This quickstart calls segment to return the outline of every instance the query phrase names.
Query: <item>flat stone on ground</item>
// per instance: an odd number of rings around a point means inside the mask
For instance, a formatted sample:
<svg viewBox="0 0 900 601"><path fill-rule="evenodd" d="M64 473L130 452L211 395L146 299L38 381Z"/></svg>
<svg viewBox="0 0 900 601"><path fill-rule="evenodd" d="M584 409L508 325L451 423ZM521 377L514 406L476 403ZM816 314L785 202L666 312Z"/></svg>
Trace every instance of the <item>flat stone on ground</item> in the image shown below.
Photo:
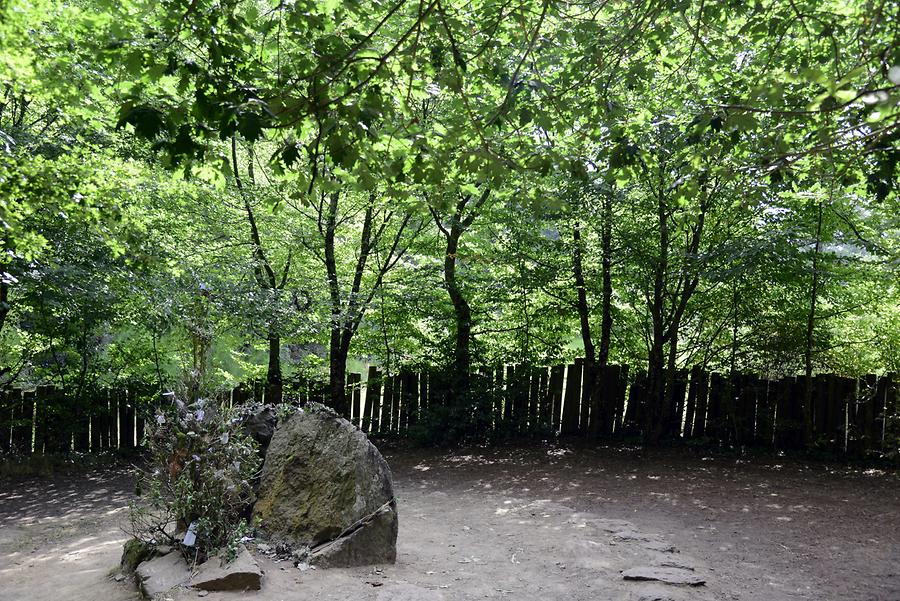
<svg viewBox="0 0 900 601"><path fill-rule="evenodd" d="M699 586L705 584L705 579L701 577L692 571L680 568L644 566L627 569L622 573L625 580L642 581L656 581L672 585L678 585Z"/></svg>
<svg viewBox="0 0 900 601"><path fill-rule="evenodd" d="M370 564L393 564L396 560L396 549L397 525L396 512L392 506L387 506L377 512L356 530L345 536L338 538L312 550L310 564L321 568L338 567L349 567Z"/></svg>
<svg viewBox="0 0 900 601"><path fill-rule="evenodd" d="M234 591L259 590L262 573L256 561L246 548L241 546L234 561L224 565L217 556L211 558L199 566L197 573L191 579L189 585L194 588L210 591Z"/></svg>
<svg viewBox="0 0 900 601"><path fill-rule="evenodd" d="M443 601L444 597L440 592L407 583L397 583L399 584L386 586L377 593L376 601Z"/></svg>
<svg viewBox="0 0 900 601"><path fill-rule="evenodd" d="M165 555L148 560L139 564L135 571L135 575L138 587L143 595L150 599L155 599L175 587L183 584L189 580L191 575L188 565L180 554L176 552L172 552Z"/></svg>

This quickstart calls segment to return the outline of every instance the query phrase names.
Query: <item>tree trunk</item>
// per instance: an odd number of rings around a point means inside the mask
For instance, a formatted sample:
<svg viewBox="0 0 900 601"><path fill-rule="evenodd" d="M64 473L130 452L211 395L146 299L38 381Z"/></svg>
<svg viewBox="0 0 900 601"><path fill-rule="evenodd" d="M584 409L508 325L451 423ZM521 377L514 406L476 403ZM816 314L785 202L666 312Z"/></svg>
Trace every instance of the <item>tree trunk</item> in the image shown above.
<svg viewBox="0 0 900 601"><path fill-rule="evenodd" d="M583 272L583 247L581 236L580 224L576 222L573 226L573 271L576 288L576 306L579 318L581 335L585 353L584 362L582 397L582 406L597 409L594 397L598 375L596 360L596 353L592 337L589 316L589 307L587 299L586 283ZM596 435L596 427L587 428L585 423L580 428L590 436ZM596 425L599 416L593 415L592 424Z"/></svg>
<svg viewBox="0 0 900 601"><path fill-rule="evenodd" d="M812 441L812 409L813 381L812 377L813 367L813 349L817 303L817 299L819 291L819 263L821 247L821 234L823 218L823 206L821 201L818 205L814 252L813 256L811 282L810 283L809 310L806 327L806 341L804 357L804 369L805 377L803 402L802 407L804 444L809 445Z"/></svg>
<svg viewBox="0 0 900 601"><path fill-rule="evenodd" d="M452 371L453 375L450 392L453 401L462 402L469 390L471 361L471 309L459 286L456 278L457 256L459 240L462 230L458 224L454 222L447 238L447 246L444 264L444 277L447 290L454 308L455 328L455 339Z"/></svg>
<svg viewBox="0 0 900 601"><path fill-rule="evenodd" d="M349 405L346 393L346 377L348 353L344 351L340 342L340 330L332 329L329 359L329 387L328 392L329 406L339 414L345 417L349 415Z"/></svg>
<svg viewBox="0 0 900 601"><path fill-rule="evenodd" d="M268 339L268 363L266 381L266 403L279 404L283 401L283 387L280 358L281 343L280 337L277 333L271 332Z"/></svg>
<svg viewBox="0 0 900 601"><path fill-rule="evenodd" d="M598 362L599 369L604 370L608 364L613 320L612 315L612 222L613 216L612 212L613 206L612 193L605 195L603 207L601 241L602 267L601 334Z"/></svg>
<svg viewBox="0 0 900 601"><path fill-rule="evenodd" d="M260 289L276 291L284 287L287 280L290 264L290 254L286 263L280 286L274 270L266 257L254 212L250 200L245 192L238 165L236 137L232 136L231 144L232 166L236 185L242 197L250 231L250 236L253 247L253 257L256 264L254 268L255 276ZM280 358L280 337L274 326L270 323L268 339L268 360L265 395L267 402L277 404L282 402L283 396L283 388ZM248 162L248 173L252 184L254 180L252 168L253 164L252 157Z"/></svg>
<svg viewBox="0 0 900 601"><path fill-rule="evenodd" d="M664 317L665 301L665 280L668 270L669 237L667 209L661 185L658 193L657 212L659 235L659 255L654 272L654 281L650 309L652 324L652 338L648 360L648 392L644 435L646 442L657 443L662 435L662 423L666 392L664 369L665 361L664 357L665 335Z"/></svg>
<svg viewBox="0 0 900 601"><path fill-rule="evenodd" d="M335 240L338 204L338 193L331 193L329 203L325 217L324 244L324 253L331 308L331 330L329 350L329 391L328 398L329 406L343 416L347 405L345 384L346 380L346 367L347 355L343 351L344 330L347 326L342 312L340 292L335 254Z"/></svg>

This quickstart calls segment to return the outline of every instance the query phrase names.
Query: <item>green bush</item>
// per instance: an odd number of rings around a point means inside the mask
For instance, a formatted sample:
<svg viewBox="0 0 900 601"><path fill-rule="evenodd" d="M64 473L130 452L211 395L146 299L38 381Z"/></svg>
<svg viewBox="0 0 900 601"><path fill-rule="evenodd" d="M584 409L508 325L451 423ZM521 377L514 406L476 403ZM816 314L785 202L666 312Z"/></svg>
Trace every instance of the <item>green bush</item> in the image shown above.
<svg viewBox="0 0 900 601"><path fill-rule="evenodd" d="M174 544L188 556L203 558L221 549L235 551L240 538L248 534L249 528L244 516L255 498L252 482L259 472L260 462L255 441L241 432L239 421L224 408L202 400L189 405L175 398L172 405L159 413L146 441L150 457L149 467L140 473L138 485L139 500L131 505L131 533L136 539L152 544ZM188 530L197 537L195 542L184 540Z"/></svg>

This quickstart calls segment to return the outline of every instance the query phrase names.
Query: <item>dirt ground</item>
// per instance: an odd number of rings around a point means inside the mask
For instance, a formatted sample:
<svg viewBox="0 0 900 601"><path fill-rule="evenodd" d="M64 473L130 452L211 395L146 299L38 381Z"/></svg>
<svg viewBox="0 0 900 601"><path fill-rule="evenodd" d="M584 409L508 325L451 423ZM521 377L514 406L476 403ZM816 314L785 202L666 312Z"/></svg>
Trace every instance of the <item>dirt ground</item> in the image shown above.
<svg viewBox="0 0 900 601"><path fill-rule="evenodd" d="M547 447L472 449L462 452L387 451L394 473L400 523L397 565L354 569L300 571L289 564L260 560L266 573L260 593L210 593L206 600L256 599L260 601L303 600L444 601L479 599L539 600L801 600L900 601L900 477L894 472L804 462L778 457L744 459L699 454L689 450L581 449ZM0 482L0 601L135 600L131 585L110 578L119 559L131 482L121 471L94 471L85 475ZM690 567L707 584L689 588L622 580L621 571L638 566L674 566ZM196 591L182 591L172 601L198 598Z"/></svg>

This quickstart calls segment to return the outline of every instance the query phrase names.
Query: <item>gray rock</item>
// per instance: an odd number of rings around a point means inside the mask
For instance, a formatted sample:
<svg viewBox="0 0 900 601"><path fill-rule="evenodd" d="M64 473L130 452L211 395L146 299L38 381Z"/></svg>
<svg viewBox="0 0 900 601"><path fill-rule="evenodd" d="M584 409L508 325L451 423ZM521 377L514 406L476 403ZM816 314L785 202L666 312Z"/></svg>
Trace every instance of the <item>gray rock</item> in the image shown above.
<svg viewBox="0 0 900 601"><path fill-rule="evenodd" d="M443 601L444 597L440 592L407 583L397 583L399 584L387 586L380 590L376 597L376 601Z"/></svg>
<svg viewBox="0 0 900 601"><path fill-rule="evenodd" d="M639 594L638 601L685 601L685 597L672 594L672 590L670 587L667 591L663 585L647 585Z"/></svg>
<svg viewBox="0 0 900 601"><path fill-rule="evenodd" d="M308 404L306 409L281 422L276 429L264 462L258 496L253 513L259 519L270 540L289 544L293 547L321 548L323 544L340 539L331 551L323 551L322 565L361 565L394 561L396 554L397 518L391 473L386 461L360 430L321 405Z"/></svg>
<svg viewBox="0 0 900 601"><path fill-rule="evenodd" d="M256 561L246 548L241 546L235 559L229 563L225 563L218 557L212 557L199 566L197 573L190 579L189 586L206 591L235 591L260 590L262 572Z"/></svg>
<svg viewBox="0 0 900 601"><path fill-rule="evenodd" d="M623 571L623 578L626 580L639 581L656 581L672 585L678 585L699 586L705 584L705 580L694 572L680 568L664 567L636 567Z"/></svg>
<svg viewBox="0 0 900 601"><path fill-rule="evenodd" d="M396 552L397 522L395 510L392 504L377 512L359 528L342 537L319 546L311 551L309 564L319 567L347 567L370 564L393 564L396 560Z"/></svg>
<svg viewBox="0 0 900 601"><path fill-rule="evenodd" d="M612 539L617 542L626 542L637 543L641 546L649 550L665 553L674 553L678 550L670 543L655 535L648 534L632 530L621 530L616 532L612 535Z"/></svg>
<svg viewBox="0 0 900 601"><path fill-rule="evenodd" d="M277 416L274 408L270 405L257 405L248 408L241 413L240 420L240 426L242 431L254 439L259 445L261 456L265 455L274 433L277 423Z"/></svg>
<svg viewBox="0 0 900 601"><path fill-rule="evenodd" d="M178 553L172 552L165 555L153 558L138 565L135 571L135 578L139 589L142 595L150 599L155 599L174 588L187 582L191 576L189 568L183 557Z"/></svg>
<svg viewBox="0 0 900 601"><path fill-rule="evenodd" d="M151 558L156 554L153 546L138 539L132 538L125 543L120 563L122 570L127 574L133 573L139 564Z"/></svg>

